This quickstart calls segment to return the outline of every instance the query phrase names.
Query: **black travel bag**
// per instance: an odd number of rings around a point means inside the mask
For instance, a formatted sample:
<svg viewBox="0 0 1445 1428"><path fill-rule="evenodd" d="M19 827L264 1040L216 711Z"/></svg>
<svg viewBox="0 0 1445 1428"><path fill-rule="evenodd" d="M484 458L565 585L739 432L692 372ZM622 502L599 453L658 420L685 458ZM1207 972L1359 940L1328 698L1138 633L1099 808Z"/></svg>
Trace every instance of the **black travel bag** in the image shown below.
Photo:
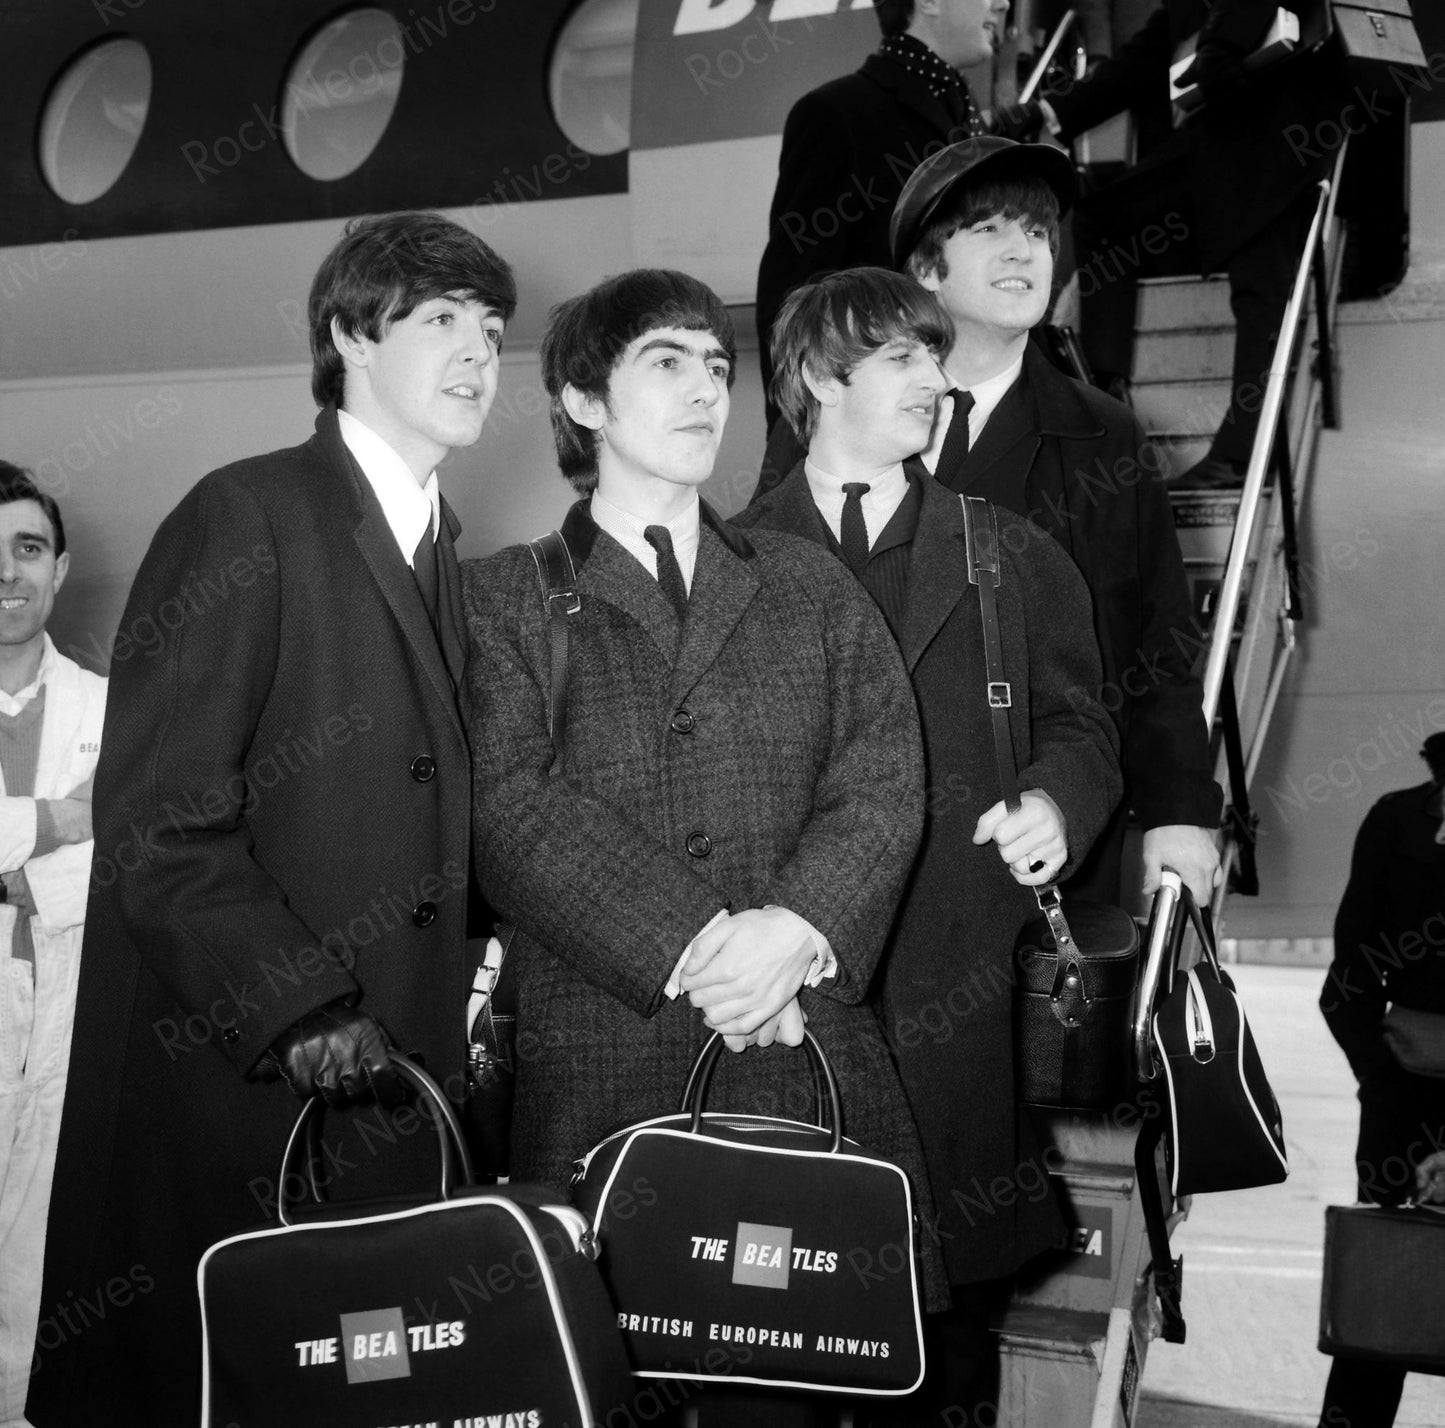
<svg viewBox="0 0 1445 1428"><path fill-rule="evenodd" d="M305 1104L286 1146L278 1184L278 1224L219 1242L204 1253L198 1272L203 1334L203 1428L362 1428L404 1423L502 1423L518 1428L589 1428L630 1392L625 1359L582 1216L543 1187L478 1187L471 1184L471 1167L455 1116L437 1085L411 1062L393 1054L392 1061L435 1120L442 1161L440 1195L296 1207L286 1188L309 1181L316 1194L314 1120L320 1101Z"/></svg>
<svg viewBox="0 0 1445 1428"><path fill-rule="evenodd" d="M680 1112L630 1126L601 1141L581 1162L573 1194L601 1248L600 1264L637 1377L790 1387L871 1396L908 1394L921 1381L923 1366L913 1193L906 1172L842 1136L837 1083L821 1048L809 1032L804 1040L831 1115L830 1129L774 1117L705 1113L706 1091L724 1041L714 1034L693 1065Z"/></svg>

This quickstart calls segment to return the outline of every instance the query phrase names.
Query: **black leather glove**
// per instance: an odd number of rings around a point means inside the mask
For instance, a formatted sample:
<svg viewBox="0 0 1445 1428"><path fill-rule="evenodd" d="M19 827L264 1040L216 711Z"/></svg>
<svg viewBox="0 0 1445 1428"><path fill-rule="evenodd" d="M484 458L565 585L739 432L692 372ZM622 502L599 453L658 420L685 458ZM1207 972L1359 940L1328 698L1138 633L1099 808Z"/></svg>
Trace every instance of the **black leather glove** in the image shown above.
<svg viewBox="0 0 1445 1428"><path fill-rule="evenodd" d="M1208 97L1243 88L1245 77L1243 53L1230 47L1216 43L1206 43L1199 46L1193 62L1180 76L1177 83L1181 89L1197 83Z"/></svg>
<svg viewBox="0 0 1445 1428"><path fill-rule="evenodd" d="M301 1101L319 1095L329 1107L376 1101L389 1108L402 1104L405 1089L389 1060L389 1040L379 1023L367 1013L338 1001L307 1014L276 1039L255 1070L256 1079L269 1082L283 1077Z"/></svg>
<svg viewBox="0 0 1445 1428"><path fill-rule="evenodd" d="M1019 142L1031 142L1037 138L1044 125L1044 117L1039 101L1031 100L1025 103L1001 106L994 111L991 129L995 135Z"/></svg>

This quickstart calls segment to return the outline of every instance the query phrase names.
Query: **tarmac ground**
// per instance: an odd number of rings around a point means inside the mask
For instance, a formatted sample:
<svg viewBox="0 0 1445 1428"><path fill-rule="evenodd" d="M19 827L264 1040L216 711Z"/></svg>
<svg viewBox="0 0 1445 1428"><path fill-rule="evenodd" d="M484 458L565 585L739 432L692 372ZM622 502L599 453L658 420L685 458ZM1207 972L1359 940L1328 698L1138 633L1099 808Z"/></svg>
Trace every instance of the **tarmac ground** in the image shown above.
<svg viewBox="0 0 1445 1428"><path fill-rule="evenodd" d="M1188 1328L1185 1345L1155 1341L1148 1349L1135 1428L1260 1428L1317 1424L1330 1360L1316 1350L1325 1206L1354 1202L1357 1111L1354 1081L1343 1055L1331 1038L1315 1003L1325 974L1321 968L1234 964L1228 969L1240 992L1263 1062L1283 1112L1291 1172L1284 1185L1194 1198L1188 1219L1174 1230L1173 1249L1184 1258L1183 1306ZM1396 1419L1397 1428L1445 1428L1445 1378L1411 1374Z"/></svg>

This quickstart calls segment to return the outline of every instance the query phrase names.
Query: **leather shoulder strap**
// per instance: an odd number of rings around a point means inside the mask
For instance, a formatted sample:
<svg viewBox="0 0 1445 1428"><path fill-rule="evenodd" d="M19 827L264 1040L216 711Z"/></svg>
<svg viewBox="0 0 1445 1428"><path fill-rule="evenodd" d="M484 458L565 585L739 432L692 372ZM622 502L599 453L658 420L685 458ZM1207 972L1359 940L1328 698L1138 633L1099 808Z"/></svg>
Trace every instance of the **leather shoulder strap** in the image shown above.
<svg viewBox="0 0 1445 1428"><path fill-rule="evenodd" d="M1001 580L996 512L992 504L983 498L960 495L964 518L968 581L978 588L987 681L987 696L991 714L998 775L1002 798L1011 813L1021 806L1010 730L1011 684L1006 677L1000 639L996 592Z"/></svg>
<svg viewBox="0 0 1445 1428"><path fill-rule="evenodd" d="M536 568L548 625L550 652L549 732L554 747L554 757L550 772L554 776L561 772L564 763L568 700L570 619L582 609L571 553L560 531L554 530L528 543Z"/></svg>

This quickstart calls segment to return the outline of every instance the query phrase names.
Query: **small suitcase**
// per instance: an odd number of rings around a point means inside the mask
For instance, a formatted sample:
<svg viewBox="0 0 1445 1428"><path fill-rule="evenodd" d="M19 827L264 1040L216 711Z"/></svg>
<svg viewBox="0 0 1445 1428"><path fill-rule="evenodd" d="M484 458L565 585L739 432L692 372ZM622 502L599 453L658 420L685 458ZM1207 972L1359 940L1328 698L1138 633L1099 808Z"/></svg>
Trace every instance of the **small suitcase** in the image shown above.
<svg viewBox="0 0 1445 1428"><path fill-rule="evenodd" d="M1323 1353L1387 1364L1409 1371L1445 1376L1445 1207L1417 1206L1393 1208L1360 1205L1326 1208L1324 1262L1318 1346Z"/></svg>
<svg viewBox="0 0 1445 1428"><path fill-rule="evenodd" d="M679 1113L632 1125L601 1141L579 1164L573 1199L588 1217L601 1250L600 1262L636 1376L846 1393L861 1397L907 1394L920 1384L923 1366L914 1201L906 1172L842 1137L837 1081L810 1032L805 1039L832 1115L832 1129L766 1116L703 1113L706 1091L723 1042L715 1035L696 1059Z"/></svg>
<svg viewBox="0 0 1445 1428"><path fill-rule="evenodd" d="M630 1393L625 1357L581 1215L545 1187L475 1187L458 1125L439 1088L414 1065L394 1055L393 1064L434 1113L442 1152L441 1195L298 1207L281 1191L277 1225L226 1239L208 1248L198 1268L203 1344L202 1428L375 1428L382 1423L488 1423L583 1428L599 1422ZM304 1185L314 1162L307 1137L318 1100L304 1106L287 1145L278 1186Z"/></svg>

